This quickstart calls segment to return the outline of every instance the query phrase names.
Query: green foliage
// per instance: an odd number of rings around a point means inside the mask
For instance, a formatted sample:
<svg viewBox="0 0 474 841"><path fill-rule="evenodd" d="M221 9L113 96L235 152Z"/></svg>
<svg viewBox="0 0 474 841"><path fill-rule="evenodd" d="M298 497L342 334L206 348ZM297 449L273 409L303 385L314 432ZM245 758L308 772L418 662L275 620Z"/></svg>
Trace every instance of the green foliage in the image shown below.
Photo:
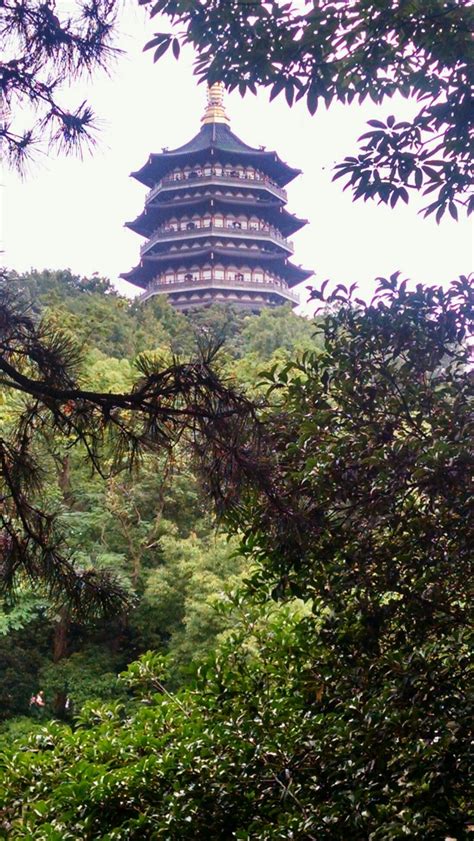
<svg viewBox="0 0 474 841"><path fill-rule="evenodd" d="M32 592L25 591L19 594L13 603L4 602L0 607L0 636L3 636L13 631L18 631L31 622L44 612L45 608L45 600L40 598Z"/></svg>
<svg viewBox="0 0 474 841"><path fill-rule="evenodd" d="M408 202L410 193L421 190L430 198L424 214L436 213L437 222L447 211L456 219L460 209L474 210L474 198L472 194L471 99L473 9L461 0L410 0L406 2L382 2L375 0L328 0L279 3L268 0L215 0L211 4L196 0L144 0L151 5L150 17L160 12L168 16L174 26L172 34L157 33L144 49L155 47L155 62L171 45L176 58L181 44L191 44L197 54L196 73L203 80L224 82L229 89L255 93L258 84L270 88L270 99L283 94L289 106L303 99L312 115L321 104L363 102L368 96L377 105L396 94L417 99L419 106L413 120L397 120L395 116L369 121L370 131L363 135L360 152L337 165L337 177L344 176L356 199L374 199L394 207L398 200Z"/></svg>
<svg viewBox="0 0 474 841"><path fill-rule="evenodd" d="M256 354L259 363L269 361L275 352L281 352L294 355L307 350L314 349L316 332L314 323L304 318L294 318L290 305L271 309L264 309L260 314L251 316L246 319L239 339L243 347L243 355Z"/></svg>
<svg viewBox="0 0 474 841"><path fill-rule="evenodd" d="M173 696L165 689L169 664L149 654L129 669L123 680L143 699L125 719L121 707L87 703L75 729L51 727L31 739L29 749L14 747L8 752L0 786L4 821L12 838L80 837L202 839L362 838L390 839L408 836L431 841L465 832L467 812L465 781L456 770L456 760L467 748L464 730L469 720L459 716L459 698L455 693L449 699L447 723L431 722L429 732L413 704L392 704L397 685L403 693L426 681L426 668L433 683L432 696L437 695L437 679L445 683L447 650L420 650L407 661L397 661L398 680L383 693L353 694L348 681L337 681L344 694L334 694L334 664L329 662L320 622L296 603L258 613L248 605L234 619L235 633L201 675L195 688ZM462 677L462 660L448 679L453 688ZM440 710L448 698L442 693L439 697ZM318 671L319 658L326 668Z"/></svg>
<svg viewBox="0 0 474 841"><path fill-rule="evenodd" d="M45 694L47 705L45 712L48 717L56 717L62 713L63 696L69 698L73 709L78 712L86 701L100 701L116 699L126 700L126 695L123 688L117 684L117 674L123 663L123 653L113 654L110 649L97 645L93 646L87 645L79 651L57 663L50 662L43 666L38 675L38 681Z"/></svg>
<svg viewBox="0 0 474 841"><path fill-rule="evenodd" d="M122 611L107 620L80 624L76 615L51 604L43 590L31 593L24 581L16 598L0 615L0 634L5 634L5 659L2 680L3 715L30 714L29 697L40 689L46 692L46 718L61 711L58 697L66 685L76 711L88 695L104 700L117 697L113 675L142 652L151 648L174 656L173 687L189 679L192 659L210 651L229 622L215 607L221 595L241 577L246 563L232 555L234 547L221 535L216 537L210 506L199 485L187 454L177 447L171 457L143 455L139 471L114 473L112 448L103 447L101 466L104 476L93 471L84 446L73 445L73 436L59 444L52 442L54 453L38 441L37 460L47 479L40 503L58 514L58 524L76 569L112 573L126 593L133 594L134 606L127 615ZM292 344L295 349L312 333L311 325L285 308L253 317L220 306L196 311L188 318L176 312L161 295L141 305L119 297L104 278L81 278L68 271L35 272L11 277L11 287L35 316L47 315L50 326L58 325L83 346L85 387L103 392L128 392L139 376L135 363L146 355L172 362L173 352L192 356L198 343L223 344L219 359L223 372L254 389L268 360L285 364ZM0 423L3 431L9 431L24 408L24 400L6 390L2 394ZM106 661L98 671L109 675L101 682L94 665L102 649ZM15 640L15 654L9 651L11 640Z"/></svg>
<svg viewBox="0 0 474 841"><path fill-rule="evenodd" d="M388 841L406 836L425 841L467 837L469 818L467 775L470 727L467 678L470 658L468 583L471 571L468 512L472 447L471 375L466 344L472 321L472 290L464 278L447 290L419 288L412 293L395 277L381 282L373 302L365 307L340 288L323 303L327 310L321 321L323 349L271 375L272 395L285 397L266 418L269 443L250 489L229 507L226 518L242 535L242 553L256 565L245 593L235 597L223 615L232 629L187 689L171 694L174 660L150 653L130 667L121 680L138 696L131 706L87 703L74 728L53 726L6 750L0 792L4 830L11 838L132 838L272 840L289 838ZM212 549L207 537L188 536L182 555L169 532L160 541L171 566L151 573L150 584L166 609L173 574L181 594L173 614L182 616L187 582L204 580L212 569L227 570L232 558L220 550L208 568L198 558Z"/></svg>
<svg viewBox="0 0 474 841"><path fill-rule="evenodd" d="M206 653L214 647L217 638L228 626L225 615L216 610L217 603L224 598L225 593L237 586L245 566L241 557L236 556L235 543L230 543L225 536L206 533L200 536L193 531L187 538L166 534L160 540L163 563L147 575L143 604L147 606L155 624L165 630L169 640L167 647L177 665L185 665Z"/></svg>
<svg viewBox="0 0 474 841"><path fill-rule="evenodd" d="M18 630L10 628L7 634L0 636L0 721L15 715L28 715L30 711L29 702L32 694L37 692L38 688L37 677L40 667L44 661L45 653L50 645L50 634L44 624L37 619L28 623L25 628Z"/></svg>

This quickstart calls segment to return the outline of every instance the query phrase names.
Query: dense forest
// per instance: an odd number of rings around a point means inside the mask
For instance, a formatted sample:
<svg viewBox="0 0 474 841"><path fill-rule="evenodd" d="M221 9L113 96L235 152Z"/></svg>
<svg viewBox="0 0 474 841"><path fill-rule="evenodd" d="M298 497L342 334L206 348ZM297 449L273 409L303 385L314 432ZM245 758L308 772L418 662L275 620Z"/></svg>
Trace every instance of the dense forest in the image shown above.
<svg viewBox="0 0 474 841"><path fill-rule="evenodd" d="M408 836L425 841L466 838L470 832L467 775L469 745L470 579L472 571L472 370L468 364L473 307L472 281L462 276L447 288L410 287L397 275L379 279L373 299L366 304L352 287L313 291L319 314L311 323L282 308L251 316L216 308L181 317L160 297L142 307L118 296L105 280L45 272L10 278L2 303L11 379L1 398L4 495L2 561L7 582L2 609L2 703L0 800L2 837L48 839L333 839L385 841ZM97 423L116 425L134 442L133 412L152 418L140 430L142 447L120 468L115 455L122 438L103 438L100 461L91 446ZM77 593L92 579L116 594L115 609L82 614ZM50 586L63 562L51 542L53 532L31 527L52 520L60 530L69 565L60 587ZM35 369L74 384L75 402L60 396L72 393L30 378ZM10 500L33 541L19 542L8 514ZM163 425L156 426L167 392L177 384L187 399L166 403ZM170 429L190 428L193 435L178 435L165 447ZM17 479L9 469L8 457L21 467ZM86 415L93 401L107 410Z"/></svg>
<svg viewBox="0 0 474 841"><path fill-rule="evenodd" d="M60 522L76 565L112 570L129 593L134 606L121 615L92 623L78 623L68 610L49 603L46 595L23 582L14 598L4 598L0 615L0 739L29 730L37 719L70 718L87 699L125 701L128 695L116 675L140 654L149 650L173 655L172 687L176 688L187 681L194 661L212 648L229 623L214 607L226 591L235 589L247 566L235 553L235 542L222 530L191 466L187 453L177 450L159 459L147 455L135 472L92 471L83 447L65 446L55 461L45 452L42 458L48 476L47 491L50 506L60 509ZM28 310L54 328L58 326L82 348L84 377L89 387L106 391L128 391L138 376L137 361L143 353L167 360L192 357L201 343L219 346L219 363L224 375L257 393L259 372L269 366L284 366L291 353L302 353L313 345L314 325L285 308L264 311L259 315L246 315L221 307L197 311L186 317L175 311L165 299L157 297L144 306L119 296L105 279L80 278L68 272L44 272L9 278L10 287ZM2 427L9 429L19 399L4 391L0 408ZM29 700L42 690L46 704L41 711Z"/></svg>

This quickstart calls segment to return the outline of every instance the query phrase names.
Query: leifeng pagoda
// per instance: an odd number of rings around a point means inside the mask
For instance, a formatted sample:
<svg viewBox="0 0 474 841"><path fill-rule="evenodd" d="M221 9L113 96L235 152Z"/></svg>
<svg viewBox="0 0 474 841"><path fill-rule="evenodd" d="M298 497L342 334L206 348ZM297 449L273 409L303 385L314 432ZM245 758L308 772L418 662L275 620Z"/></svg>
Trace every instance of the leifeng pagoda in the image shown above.
<svg viewBox="0 0 474 841"><path fill-rule="evenodd" d="M223 103L223 86L218 83L209 88L207 105L199 133L188 143L178 148L151 155L145 165L131 175L149 188L144 210L128 227L145 238L140 250L140 265L120 276L143 289L142 301L157 294L167 294L171 303L179 310L215 303L229 303L254 311L288 302L296 305L300 300L291 288L313 274L289 262L294 247L288 237L307 223L289 213L285 208L287 197L284 187L301 172L285 164L275 152L249 147L231 131Z"/></svg>

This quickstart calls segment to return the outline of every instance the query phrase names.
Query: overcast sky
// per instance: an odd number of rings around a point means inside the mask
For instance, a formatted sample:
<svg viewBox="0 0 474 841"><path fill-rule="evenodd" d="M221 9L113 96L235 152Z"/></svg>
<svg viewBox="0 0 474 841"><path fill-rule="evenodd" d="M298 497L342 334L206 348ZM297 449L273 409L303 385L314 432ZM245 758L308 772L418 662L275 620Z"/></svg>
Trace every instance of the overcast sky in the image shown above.
<svg viewBox="0 0 474 841"><path fill-rule="evenodd" d="M150 23L142 10L128 4L121 16L119 43L126 53L115 65L109 78L103 73L65 93L64 100L71 108L87 98L101 119L100 141L92 156L83 159L44 156L30 167L25 181L9 171L3 176L3 232L7 266L19 270L68 267L82 276L97 272L108 277L124 291L128 285L118 279L119 274L137 264L142 238L122 226L126 220L132 220L143 208L146 189L128 175L140 167L151 153L183 144L198 131L205 102L205 90L192 76L192 52L185 50L178 62L168 55L154 66L150 53L142 53L143 44L162 26L157 18ZM315 271L315 282L329 277L336 282L358 282L365 295L370 294L376 276L399 270L417 283L444 282L473 269L472 223L445 218L438 227L432 219L424 220L417 212L423 205L422 198L392 210L370 203L353 203L349 192L342 192L341 181L331 182L332 165L356 150L356 138L364 131L367 118L409 114L412 106L401 100L389 102L377 110L372 103L319 110L313 118L300 102L290 110L283 97L269 104L267 91L255 96L226 95L226 105L233 131L249 144L276 150L283 159L303 172L289 187L289 210L310 221L295 237L295 262Z"/></svg>

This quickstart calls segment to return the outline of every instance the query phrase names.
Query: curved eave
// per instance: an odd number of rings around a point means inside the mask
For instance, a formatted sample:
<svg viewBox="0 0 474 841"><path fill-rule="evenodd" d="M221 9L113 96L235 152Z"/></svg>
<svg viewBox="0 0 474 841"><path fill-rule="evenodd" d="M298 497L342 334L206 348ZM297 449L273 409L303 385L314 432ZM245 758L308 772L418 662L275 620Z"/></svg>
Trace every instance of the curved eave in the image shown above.
<svg viewBox="0 0 474 841"><path fill-rule="evenodd" d="M204 162L207 157L220 153L230 162L252 163L275 178L276 183L283 187L300 174L301 170L291 167L282 160L275 151L267 151L263 149L257 149L244 143L226 126L220 124L207 124L187 143L173 150L150 154L148 160L139 170L132 172L131 176L150 188L167 172L179 165Z"/></svg>
<svg viewBox="0 0 474 841"><path fill-rule="evenodd" d="M143 264L150 263L156 267L157 265L192 264L207 258L215 261L217 257L225 262L231 262L237 260L242 264L265 264L285 263L288 258L288 254L284 252L268 252L261 249L243 249L236 247L224 247L212 244L197 248L157 253L147 253L142 256Z"/></svg>
<svg viewBox="0 0 474 841"><path fill-rule="evenodd" d="M122 273L120 277L137 286L145 289L149 282L156 274L161 264L168 265L176 262L182 264L186 262L183 258L207 257L211 260L211 254L217 257L225 263L235 261L236 257L243 266L251 262L262 263L262 254L246 254L245 257L240 253L218 248L208 248L204 249L197 249L192 253L185 254L181 253L168 254L159 259L147 259L127 273ZM315 273L295 265L280 255L264 255L263 264L273 263L276 272L287 282L289 288L310 278ZM195 260L190 260L191 264Z"/></svg>
<svg viewBox="0 0 474 841"><path fill-rule="evenodd" d="M174 211L180 211L195 210L200 207L208 210L212 198L215 208L232 208L238 209L248 208L254 213L262 210L262 218L273 222L285 236L292 235L307 224L307 220L299 218L289 212L277 201L256 202L254 206L244 199L233 199L229 197L209 195L190 200L185 200L164 202L159 205L151 205L134 220L130 222L125 222L125 226L139 235L149 237L160 220L165 220Z"/></svg>
<svg viewBox="0 0 474 841"><path fill-rule="evenodd" d="M194 153L152 153L146 164L138 170L130 173L131 176L147 187L151 188L167 173L180 166L202 163L208 161L212 146L207 149ZM285 186L301 174L301 170L291 167L283 162L275 152L226 152L220 150L230 163L241 163L247 165L252 164L273 178L280 188Z"/></svg>
<svg viewBox="0 0 474 841"><path fill-rule="evenodd" d="M120 278L125 280L134 285L145 289L152 277L152 273L150 273L149 269L142 265L138 265L128 272L124 272L119 275Z"/></svg>
<svg viewBox="0 0 474 841"><path fill-rule="evenodd" d="M289 272L284 276L290 288L308 279L314 275L314 272L311 270L306 270L289 262L288 262L286 267Z"/></svg>

